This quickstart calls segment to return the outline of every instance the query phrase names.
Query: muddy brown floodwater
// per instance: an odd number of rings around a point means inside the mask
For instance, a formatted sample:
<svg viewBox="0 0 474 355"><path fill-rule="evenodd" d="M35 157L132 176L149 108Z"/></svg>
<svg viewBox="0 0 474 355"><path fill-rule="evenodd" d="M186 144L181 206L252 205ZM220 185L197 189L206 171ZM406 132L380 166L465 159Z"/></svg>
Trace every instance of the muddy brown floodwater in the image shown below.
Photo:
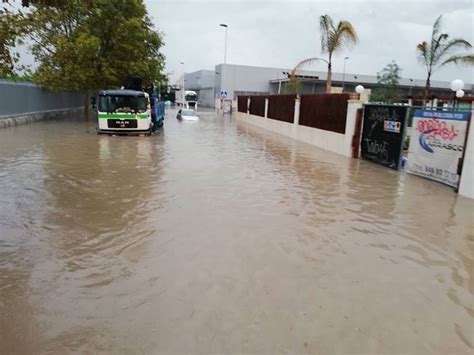
<svg viewBox="0 0 474 355"><path fill-rule="evenodd" d="M361 161L352 160L206 112L199 122L177 122L172 111L168 115L164 130L152 137L107 137L94 134L94 124L79 120L43 122L0 131L0 354L52 353L92 353L315 354L472 354L474 350L474 202L456 195L450 187Z"/></svg>

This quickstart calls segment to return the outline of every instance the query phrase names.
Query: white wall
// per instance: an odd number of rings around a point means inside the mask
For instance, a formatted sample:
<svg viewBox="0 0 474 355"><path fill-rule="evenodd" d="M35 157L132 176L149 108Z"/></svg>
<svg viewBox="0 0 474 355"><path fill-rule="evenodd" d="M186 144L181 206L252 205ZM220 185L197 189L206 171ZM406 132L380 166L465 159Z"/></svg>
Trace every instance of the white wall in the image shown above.
<svg viewBox="0 0 474 355"><path fill-rule="evenodd" d="M236 116L237 120L251 124L268 130L277 133L290 137L299 141L307 143L329 151L343 155L347 157L352 157L352 138L354 131L357 109L363 105L358 101L349 100L346 124L346 134L338 133L299 125L280 121L266 118L259 116L237 112Z"/></svg>
<svg viewBox="0 0 474 355"><path fill-rule="evenodd" d="M474 110L471 114L471 121L469 130L468 135L468 140L465 152L462 174L460 179L459 194L466 197L474 199L474 123L472 117L474 117Z"/></svg>
<svg viewBox="0 0 474 355"><path fill-rule="evenodd" d="M186 90L192 90L197 91L203 88L213 88L215 77L214 79L215 74L214 70L200 70L190 73L186 73L185 77L186 83L185 81L185 86ZM180 86L182 83L182 78L177 82Z"/></svg>
<svg viewBox="0 0 474 355"><path fill-rule="evenodd" d="M206 107L214 107L214 88L203 88L198 91L198 102L199 106Z"/></svg>
<svg viewBox="0 0 474 355"><path fill-rule="evenodd" d="M279 78L283 78L283 71L288 71L288 69L280 68L270 68L247 66L227 64L220 64L215 67L216 74L215 79L216 94L220 94L221 91L227 91L229 100L234 98L234 92L241 92L270 93L270 80Z"/></svg>

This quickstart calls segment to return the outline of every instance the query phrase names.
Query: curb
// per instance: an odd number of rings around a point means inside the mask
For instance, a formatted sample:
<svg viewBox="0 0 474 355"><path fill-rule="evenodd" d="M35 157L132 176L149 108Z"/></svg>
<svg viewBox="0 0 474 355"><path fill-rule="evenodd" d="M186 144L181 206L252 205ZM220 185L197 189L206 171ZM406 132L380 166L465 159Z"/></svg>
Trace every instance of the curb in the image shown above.
<svg viewBox="0 0 474 355"><path fill-rule="evenodd" d="M21 125L25 125L31 123L39 121L51 120L56 119L64 119L68 116L72 114L81 113L84 111L83 107L76 107L74 108L64 109L39 112L35 112L23 114L13 117L0 117L0 128L7 128Z"/></svg>

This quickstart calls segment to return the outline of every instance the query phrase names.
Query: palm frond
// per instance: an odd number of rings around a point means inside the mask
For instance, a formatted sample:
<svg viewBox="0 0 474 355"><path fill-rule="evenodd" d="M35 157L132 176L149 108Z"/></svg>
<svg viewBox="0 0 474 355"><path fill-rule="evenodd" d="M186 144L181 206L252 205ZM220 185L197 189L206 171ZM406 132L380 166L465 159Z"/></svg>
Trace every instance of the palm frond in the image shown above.
<svg viewBox="0 0 474 355"><path fill-rule="evenodd" d="M356 32L354 28L350 22L346 21L340 21L336 30L331 39L330 46L330 52L335 52L351 44L354 44L358 42L358 37Z"/></svg>
<svg viewBox="0 0 474 355"><path fill-rule="evenodd" d="M440 48L444 47L444 42L448 39L449 35L444 33L443 33L438 36L438 38L432 38L431 46L429 48L429 62L430 66L432 66L436 64L440 59L440 52L441 54Z"/></svg>
<svg viewBox="0 0 474 355"><path fill-rule="evenodd" d="M446 44L444 46L441 50L440 53L439 57L441 58L442 56L450 54L454 51L466 49L471 49L472 45L467 41L463 39L457 38L453 39Z"/></svg>
<svg viewBox="0 0 474 355"><path fill-rule="evenodd" d="M320 16L319 20L321 35L321 47L323 52L326 52L328 49L328 45L331 35L334 31L334 26L332 18L328 15L324 15Z"/></svg>
<svg viewBox="0 0 474 355"><path fill-rule="evenodd" d="M294 68L291 73L292 76L295 75L296 71L301 69L302 67L311 65L312 64L322 61L326 63L328 63L328 61L327 60L322 58L312 57L313 58L308 58L299 62Z"/></svg>
<svg viewBox="0 0 474 355"><path fill-rule="evenodd" d="M474 54L469 54L467 55L456 55L452 56L440 64L438 67L441 67L447 64L452 63L458 64L462 64L470 66L474 65Z"/></svg>
<svg viewBox="0 0 474 355"><path fill-rule="evenodd" d="M430 63L429 54L430 53L428 44L425 40L424 42L418 44L416 48L417 52L418 61L428 67L429 63Z"/></svg>
<svg viewBox="0 0 474 355"><path fill-rule="evenodd" d="M310 64L316 63L322 61L327 63L329 62L325 59L313 57L314 58L310 58L303 60L297 64L291 72L290 75L290 83L292 83L294 85L296 82L296 72L302 68L302 67L312 65Z"/></svg>
<svg viewBox="0 0 474 355"><path fill-rule="evenodd" d="M440 15L435 21L433 25L431 40L431 47L434 47L434 42L435 40L438 36L441 31L442 21L442 15Z"/></svg>

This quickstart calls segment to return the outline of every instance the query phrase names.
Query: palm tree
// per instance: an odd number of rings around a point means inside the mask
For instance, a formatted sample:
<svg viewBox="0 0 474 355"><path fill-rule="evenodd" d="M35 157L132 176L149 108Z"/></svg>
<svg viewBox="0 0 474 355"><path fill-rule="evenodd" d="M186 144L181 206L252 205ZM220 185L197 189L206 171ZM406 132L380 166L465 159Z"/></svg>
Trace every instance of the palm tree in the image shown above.
<svg viewBox="0 0 474 355"><path fill-rule="evenodd" d="M427 72L427 76L424 94L425 99L429 96L430 80L433 72L446 65L451 63L458 64L458 63L470 65L474 65L474 55L470 54L454 54L459 50L472 48L472 45L468 41L459 38L449 39L449 35L445 33L441 33L441 26L442 14L436 20L433 26L431 39L429 43L425 41L417 45L418 60L426 67Z"/></svg>
<svg viewBox="0 0 474 355"><path fill-rule="evenodd" d="M318 58L312 58L306 59L297 64L297 66L292 70L291 77L293 82L295 79L296 71L303 66L316 61L323 61L327 63L328 69L326 85L326 92L330 94L332 79L332 59L334 54L349 45L357 43L358 39L355 29L349 21L340 21L336 27L332 19L329 15L322 15L319 19L321 34L321 44L322 52L328 54L328 59Z"/></svg>

